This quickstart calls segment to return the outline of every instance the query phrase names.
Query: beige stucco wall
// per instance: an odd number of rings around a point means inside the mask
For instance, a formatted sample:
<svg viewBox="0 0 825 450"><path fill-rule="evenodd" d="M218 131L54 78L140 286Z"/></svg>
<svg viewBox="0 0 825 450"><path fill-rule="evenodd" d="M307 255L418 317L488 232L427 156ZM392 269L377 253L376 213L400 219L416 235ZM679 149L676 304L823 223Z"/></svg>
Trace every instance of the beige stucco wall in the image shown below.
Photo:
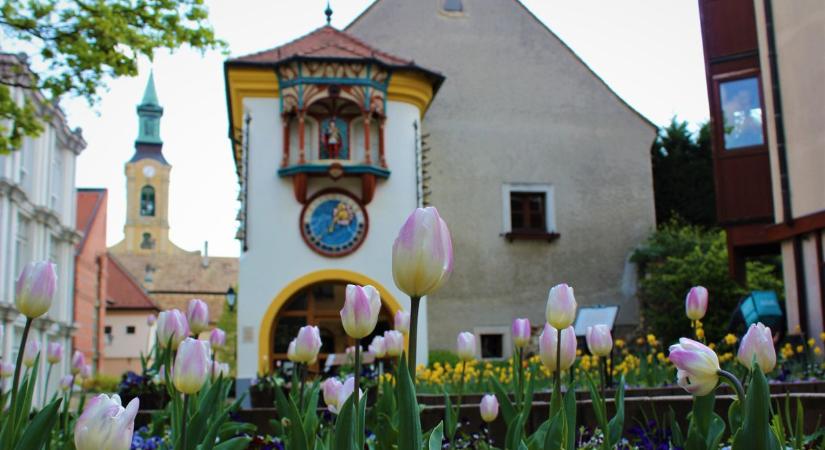
<svg viewBox="0 0 825 450"><path fill-rule="evenodd" d="M825 28L825 3L820 0L804 0L784 1L772 0L773 19L786 142L788 169L794 218L825 210L825 129L822 125L822 118L825 114ZM754 0L760 51L760 61L771 157L773 191L777 223L783 220L781 193L774 115L774 103L771 91L771 74L769 62L764 5L764 0Z"/></svg>
<svg viewBox="0 0 825 450"><path fill-rule="evenodd" d="M106 361L113 358L135 358L139 361L141 353L147 355L151 348L154 327L149 327L146 320L151 311L140 310L136 311L120 311L111 309L106 311L105 326L111 326L111 338L106 337L104 351ZM135 326L135 334L126 334L126 326Z"/></svg>
<svg viewBox="0 0 825 450"><path fill-rule="evenodd" d="M466 14L452 17L439 12L437 1L381 0L350 26L348 31L381 49L414 59L420 65L442 72L447 78L424 119L423 132L429 134L429 201L438 208L452 230L455 249L455 271L450 282L428 301L430 348L454 348L456 333L481 327L508 326L514 317L529 317L536 326L543 323L547 291L554 283L567 282L574 286L580 304L621 304L619 323L636 323L638 316L631 271L625 260L654 227L654 209L649 148L655 136L655 128L622 103L567 47L515 1L489 0L464 1ZM551 243L540 241L508 241L503 238L503 187L504 183L536 183L553 185L556 222L561 238Z"/></svg>

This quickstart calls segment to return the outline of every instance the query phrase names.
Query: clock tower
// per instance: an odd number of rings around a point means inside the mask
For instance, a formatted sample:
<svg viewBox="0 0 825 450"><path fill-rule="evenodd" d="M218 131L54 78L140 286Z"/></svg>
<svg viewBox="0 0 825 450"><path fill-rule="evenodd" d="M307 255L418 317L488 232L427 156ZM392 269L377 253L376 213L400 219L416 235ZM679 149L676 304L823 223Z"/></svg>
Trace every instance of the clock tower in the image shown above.
<svg viewBox="0 0 825 450"><path fill-rule="evenodd" d="M169 241L168 202L171 165L166 161L162 152L163 143L160 137L160 122L164 109L160 106L152 74L149 78L141 103L137 107L139 130L135 145L135 153L125 166L125 172L127 179L127 216L124 228L124 239L110 250L115 253L164 254L188 253Z"/></svg>

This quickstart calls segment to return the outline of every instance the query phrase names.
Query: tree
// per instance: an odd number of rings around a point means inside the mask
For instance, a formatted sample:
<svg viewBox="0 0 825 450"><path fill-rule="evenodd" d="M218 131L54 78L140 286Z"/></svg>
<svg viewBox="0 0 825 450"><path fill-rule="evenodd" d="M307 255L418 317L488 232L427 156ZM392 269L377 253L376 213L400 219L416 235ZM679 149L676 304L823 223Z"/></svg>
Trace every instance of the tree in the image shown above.
<svg viewBox="0 0 825 450"><path fill-rule="evenodd" d="M0 155L19 148L24 136L37 136L43 129L30 98L21 103L11 98L10 86L41 91L49 102L56 104L64 93L86 98L91 107L99 100L98 92L110 77L136 76L138 56L153 57L154 51L161 48L173 50L184 45L203 50L225 47L225 43L217 38L208 22L208 11L202 0L27 0L0 0L0 25L6 50L23 51L26 60L39 62L43 67L39 75L33 74L26 64L3 64L0 68Z"/></svg>
<svg viewBox="0 0 825 450"><path fill-rule="evenodd" d="M689 132L687 122L680 122L674 117L669 125L661 129L651 150L657 223L665 223L674 217L679 217L689 223L706 226L713 226L716 222L714 185L709 123L704 123L696 135Z"/></svg>

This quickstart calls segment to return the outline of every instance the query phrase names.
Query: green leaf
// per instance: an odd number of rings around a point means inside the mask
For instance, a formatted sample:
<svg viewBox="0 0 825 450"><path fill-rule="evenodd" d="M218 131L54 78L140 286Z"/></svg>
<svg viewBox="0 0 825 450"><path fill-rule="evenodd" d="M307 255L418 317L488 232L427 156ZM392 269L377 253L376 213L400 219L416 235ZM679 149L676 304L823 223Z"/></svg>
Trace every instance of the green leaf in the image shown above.
<svg viewBox="0 0 825 450"><path fill-rule="evenodd" d="M500 410L505 423L508 427L515 417L516 415L516 411L505 389L497 379L497 377L490 377L492 388L498 400L500 406Z"/></svg>
<svg viewBox="0 0 825 450"><path fill-rule="evenodd" d="M215 447L215 450L242 450L246 449L251 441L251 439L247 437L236 437L220 444Z"/></svg>
<svg viewBox="0 0 825 450"><path fill-rule="evenodd" d="M744 416L741 428L734 436L731 450L771 450L780 448L778 440L770 428L770 399L767 381L757 363L753 364L751 381L748 387L745 402L743 406Z"/></svg>
<svg viewBox="0 0 825 450"><path fill-rule="evenodd" d="M575 386L570 386L565 394L563 403L565 419L566 444L565 447L568 450L575 450L576 418L576 405Z"/></svg>
<svg viewBox="0 0 825 450"><path fill-rule="evenodd" d="M444 397L444 421L443 421L446 426L447 436L449 436L451 440L454 435L456 426L457 424L455 411L453 408L450 395L444 387L443 393Z"/></svg>
<svg viewBox="0 0 825 450"><path fill-rule="evenodd" d="M738 399L734 399L730 406L728 410L728 421L732 434L736 434L737 431L741 428L743 419L742 412L742 406Z"/></svg>
<svg viewBox="0 0 825 450"><path fill-rule="evenodd" d="M290 423L286 430L289 437L291 446L295 448L307 448L308 443L301 416L291 396L286 396L280 387L276 386L275 391L277 404L282 415L288 419Z"/></svg>
<svg viewBox="0 0 825 450"><path fill-rule="evenodd" d="M707 438L714 412L715 396L715 392L712 392L704 396L694 396L687 436L685 444L685 450L707 450Z"/></svg>
<svg viewBox="0 0 825 450"><path fill-rule="evenodd" d="M20 439L15 447L15 450L38 450L42 448L51 435L50 431L52 430L57 421L59 407L62 399L58 399L47 406L36 415L29 423Z"/></svg>
<svg viewBox="0 0 825 450"><path fill-rule="evenodd" d="M669 406L668 415L668 423L670 424L671 436L671 440L674 446L679 447L685 447L685 439L680 426L677 420L676 421L675 413L672 407Z"/></svg>
<svg viewBox="0 0 825 450"><path fill-rule="evenodd" d="M440 450L442 445L443 437L443 422L439 422L439 423L431 432L428 441L428 450Z"/></svg>
<svg viewBox="0 0 825 450"><path fill-rule="evenodd" d="M420 450L420 446L422 441L422 435L418 404L413 381L410 376L405 357L402 355L399 364L397 382L399 421L399 429L398 450Z"/></svg>
<svg viewBox="0 0 825 450"><path fill-rule="evenodd" d="M505 450L517 450L520 442L522 441L526 416L525 411L517 414L514 420L508 428L505 439Z"/></svg>
<svg viewBox="0 0 825 450"><path fill-rule="evenodd" d="M334 450L354 450L354 433L355 429L354 406L354 396L350 395L339 412L335 425L333 444ZM293 443L292 448L301 449L306 448L306 442L302 447Z"/></svg>
<svg viewBox="0 0 825 450"><path fill-rule="evenodd" d="M551 450L562 449L566 438L566 419L565 415L562 411L558 411L549 421L549 424L544 443L544 450Z"/></svg>
<svg viewBox="0 0 825 450"><path fill-rule="evenodd" d="M615 447L621 439L624 423L624 395L625 391L624 374L619 379L615 397L615 404L616 412L613 418L609 421L606 435L605 438L609 440L611 447Z"/></svg>

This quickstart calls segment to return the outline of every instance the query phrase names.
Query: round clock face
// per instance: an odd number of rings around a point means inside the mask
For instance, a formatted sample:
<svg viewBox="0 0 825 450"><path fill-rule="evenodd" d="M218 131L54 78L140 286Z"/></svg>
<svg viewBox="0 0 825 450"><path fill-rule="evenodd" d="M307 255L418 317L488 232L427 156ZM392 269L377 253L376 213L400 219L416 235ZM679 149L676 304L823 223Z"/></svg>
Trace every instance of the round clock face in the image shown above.
<svg viewBox="0 0 825 450"><path fill-rule="evenodd" d="M155 174L155 168L152 166L145 166L143 169L143 174L148 178L152 178Z"/></svg>
<svg viewBox="0 0 825 450"><path fill-rule="evenodd" d="M359 202L351 195L342 191L325 191L316 195L307 202L301 214L300 223L302 235L307 244L315 251L323 255L333 257L343 256L353 252L361 245L367 233L368 225L368 220L366 212Z"/></svg>

